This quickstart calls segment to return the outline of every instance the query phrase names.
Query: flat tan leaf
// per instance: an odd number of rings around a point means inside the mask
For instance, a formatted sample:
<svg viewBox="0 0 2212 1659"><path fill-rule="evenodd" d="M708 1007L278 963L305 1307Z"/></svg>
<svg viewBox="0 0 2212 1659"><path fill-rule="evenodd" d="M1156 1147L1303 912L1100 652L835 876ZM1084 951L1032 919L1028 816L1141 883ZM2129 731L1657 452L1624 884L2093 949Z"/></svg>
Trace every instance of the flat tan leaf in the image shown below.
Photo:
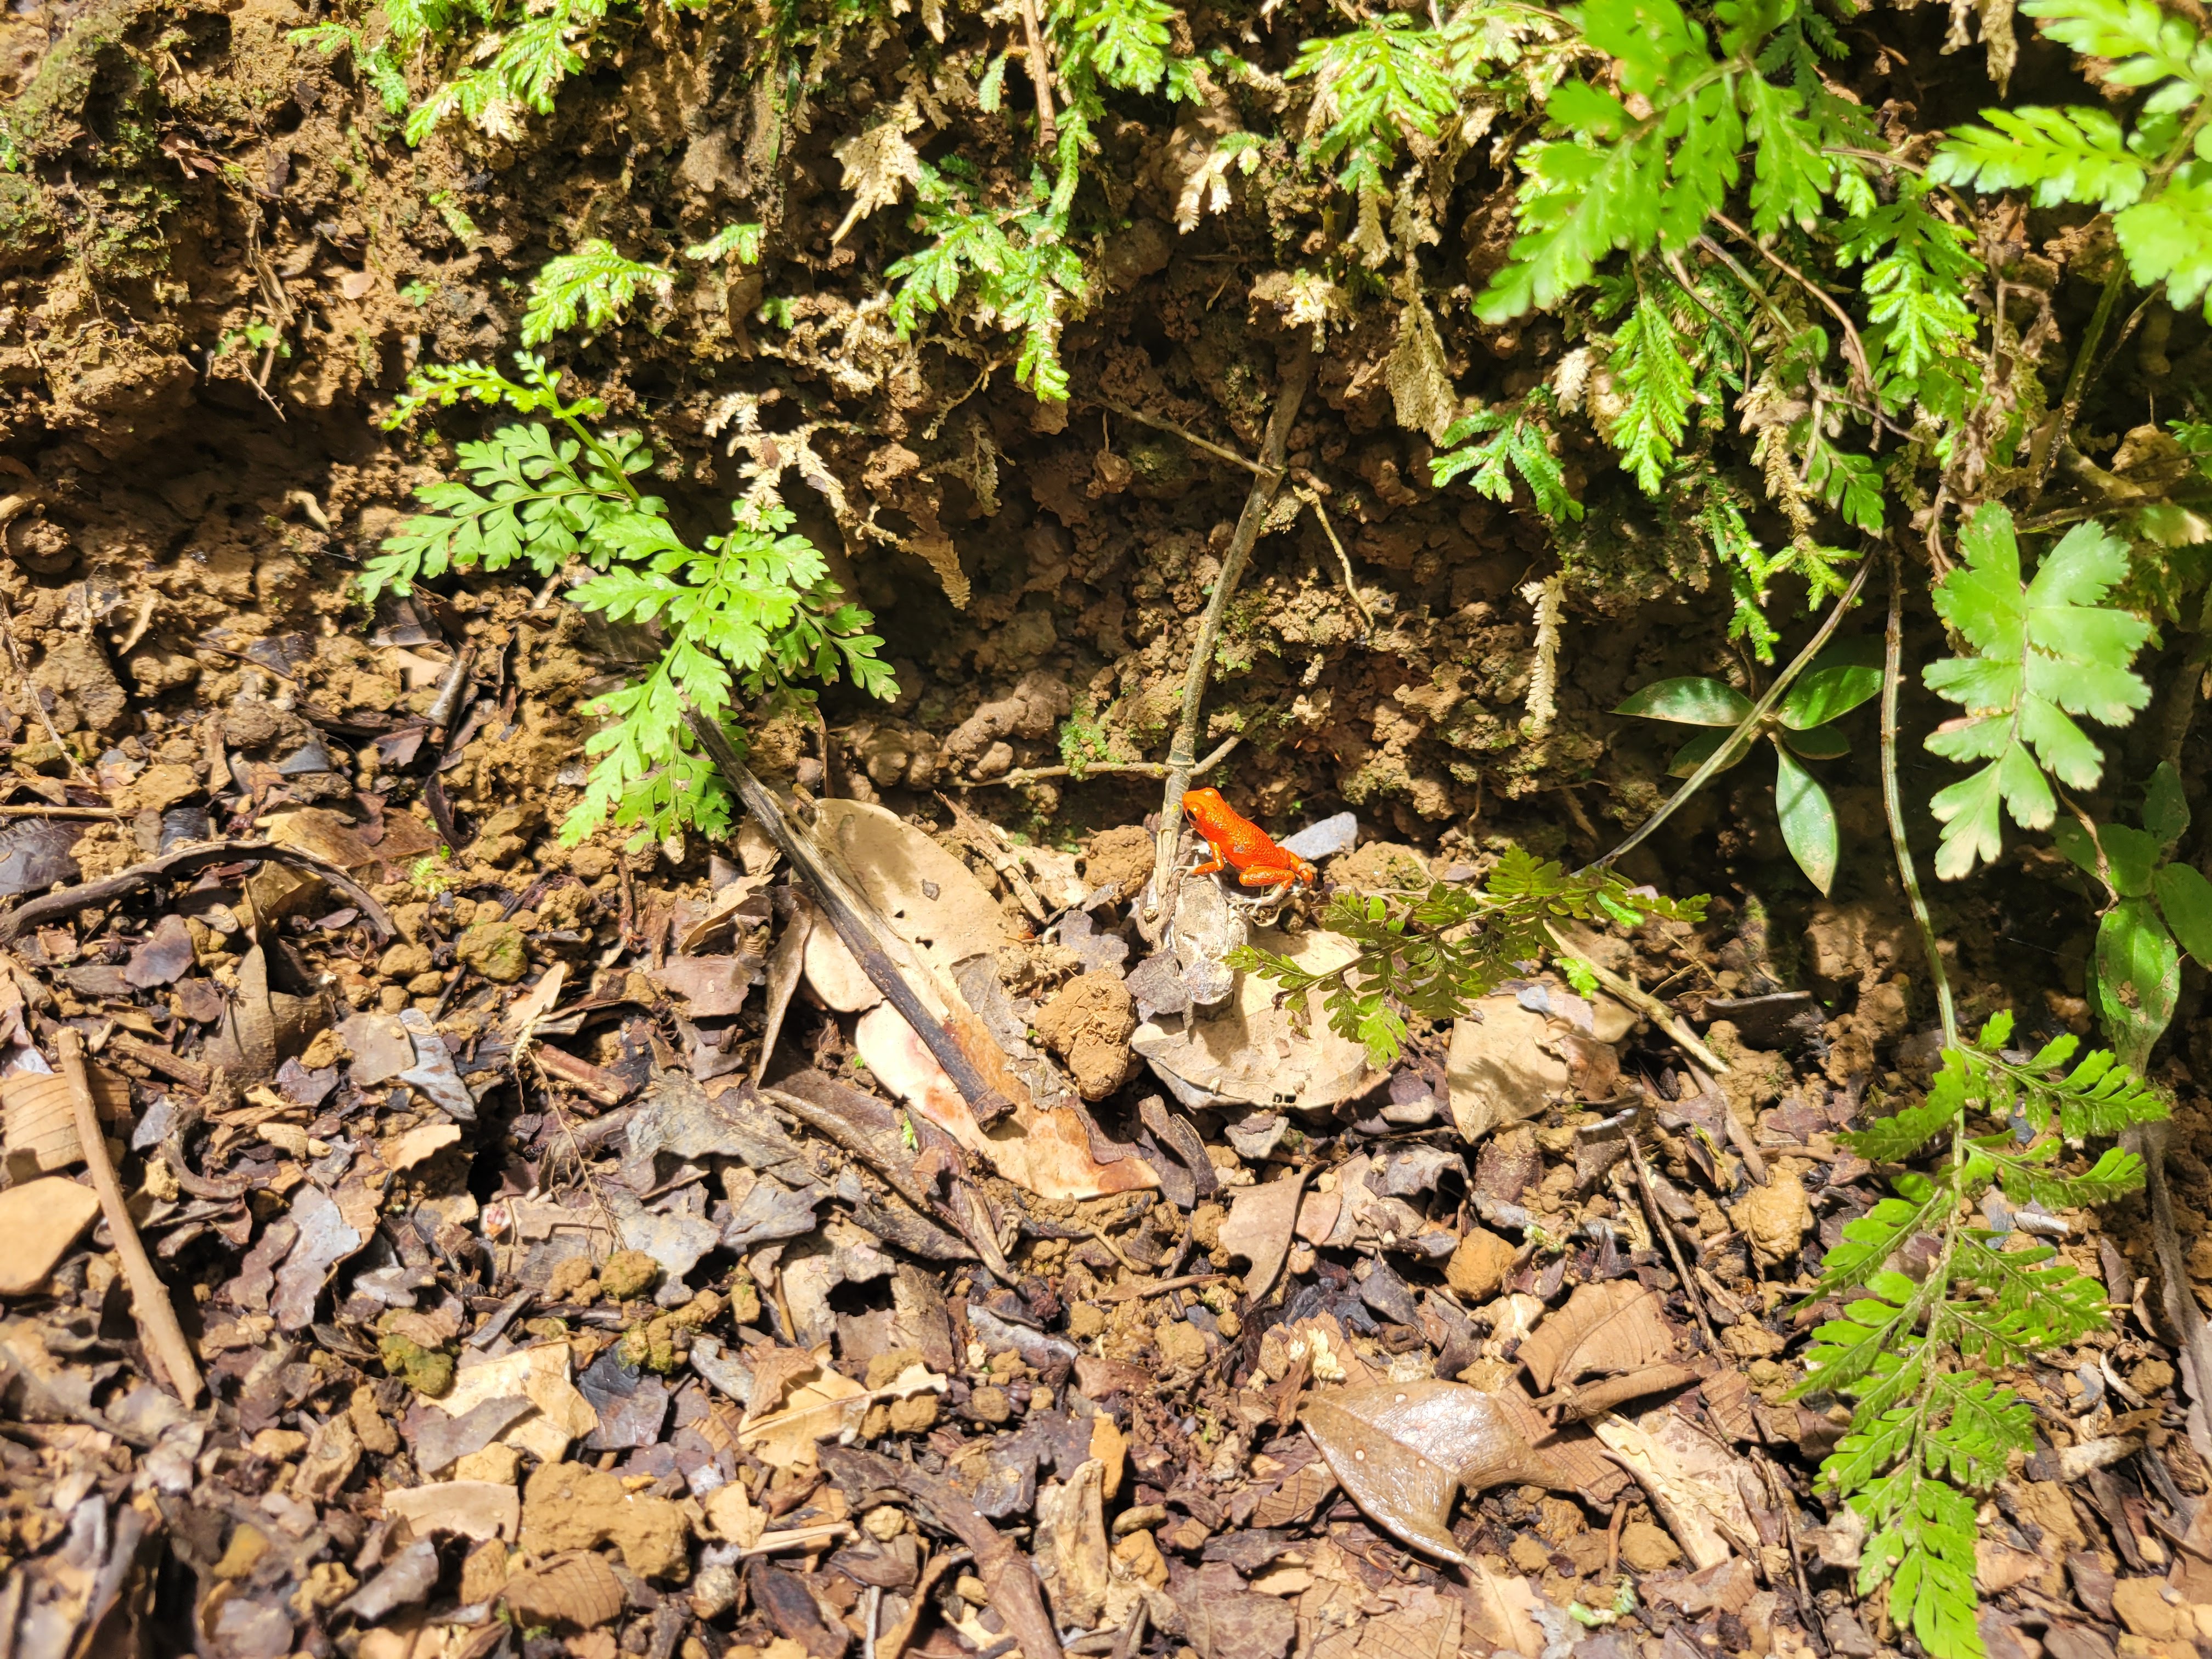
<svg viewBox="0 0 2212 1659"><path fill-rule="evenodd" d="M1463 1139L1474 1142L1497 1127L1534 1116L1570 1090L1569 1066L1548 1049L1549 1023L1543 1016L1522 1007L1511 995L1485 998L1476 1006L1481 1018L1455 1020L1447 1059L1447 1079L1454 1121Z"/></svg>
<svg viewBox="0 0 2212 1659"><path fill-rule="evenodd" d="M1361 1632L1357 1659L1456 1659L1462 1640L1463 1607L1459 1601L1441 1596L1433 1587L1423 1585L1407 1596L1404 1607L1371 1617Z"/></svg>
<svg viewBox="0 0 2212 1659"><path fill-rule="evenodd" d="M1539 1390L1544 1393L1590 1374L1620 1375L1669 1361L1680 1353L1680 1338L1663 1316L1662 1300L1656 1291L1630 1279L1577 1285L1567 1305L1547 1317L1517 1352Z"/></svg>
<svg viewBox="0 0 2212 1659"><path fill-rule="evenodd" d="M833 147L833 153L844 167L843 187L854 191L854 200L833 235L833 242L841 241L854 226L881 208L896 204L908 185L920 181L920 155L903 136L921 124L910 100L902 100L888 111L885 120Z"/></svg>
<svg viewBox="0 0 2212 1659"><path fill-rule="evenodd" d="M1737 1549L1750 1554L1757 1550L1758 1533L1743 1498L1741 1480L1751 1474L1748 1465L1665 1406L1632 1420L1614 1414L1592 1425L1597 1437L1628 1465L1695 1569L1702 1571L1726 1562Z"/></svg>
<svg viewBox="0 0 2212 1659"><path fill-rule="evenodd" d="M1494 1652L1501 1650L1522 1656L1524 1659L1538 1659L1547 1643L1534 1614L1539 1599L1529 1581L1491 1558L1471 1558L1460 1589L1465 1607L1464 1637L1476 1648Z"/></svg>
<svg viewBox="0 0 2212 1659"><path fill-rule="evenodd" d="M40 1286L100 1211L99 1197L90 1188L58 1176L27 1182L0 1193L0 1237L8 1241L4 1260L0 1260L0 1295L21 1296ZM76 1145L72 1129L70 1144Z"/></svg>
<svg viewBox="0 0 2212 1659"><path fill-rule="evenodd" d="M534 1570L513 1576L507 1582L503 1597L525 1626L562 1624L591 1630L610 1622L620 1614L625 1601L622 1584L606 1561L594 1552L577 1551L553 1557Z"/></svg>
<svg viewBox="0 0 2212 1659"><path fill-rule="evenodd" d="M1263 1295L1272 1285L1291 1248L1307 1172L1299 1170L1261 1186L1242 1189L1234 1196L1229 1217L1220 1224L1219 1246L1233 1258L1241 1257L1251 1264L1245 1278L1245 1294L1251 1300Z"/></svg>
<svg viewBox="0 0 2212 1659"><path fill-rule="evenodd" d="M1038 1492L1036 1518L1051 1571L1045 1584L1056 1620L1063 1628L1091 1628L1106 1603L1110 1578L1109 1557L1103 1514L1103 1465L1093 1458L1081 1463L1066 1480Z"/></svg>
<svg viewBox="0 0 2212 1659"><path fill-rule="evenodd" d="M1250 1525L1257 1528L1273 1528L1299 1523L1310 1517L1321 1503L1337 1489L1337 1481L1324 1461L1316 1460L1286 1476L1279 1486L1261 1498L1253 1510Z"/></svg>

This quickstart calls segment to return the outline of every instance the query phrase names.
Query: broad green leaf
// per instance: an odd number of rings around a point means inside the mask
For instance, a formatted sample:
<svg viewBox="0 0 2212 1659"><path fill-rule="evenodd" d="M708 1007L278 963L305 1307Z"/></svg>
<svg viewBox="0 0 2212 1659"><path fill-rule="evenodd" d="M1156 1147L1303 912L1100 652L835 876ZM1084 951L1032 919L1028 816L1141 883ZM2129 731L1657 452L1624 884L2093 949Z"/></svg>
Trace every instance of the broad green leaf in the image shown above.
<svg viewBox="0 0 2212 1659"><path fill-rule="evenodd" d="M2185 865L2168 864L2157 870L2154 883L2158 907L2164 921L2179 946L2203 966L2212 967L2212 884L2194 868Z"/></svg>
<svg viewBox="0 0 2212 1659"><path fill-rule="evenodd" d="M2148 289L2164 282L2168 302L2178 307L2193 307L2212 284L2212 178L2178 178L2157 195L2115 216L2112 227L2137 285Z"/></svg>
<svg viewBox="0 0 2212 1659"><path fill-rule="evenodd" d="M1837 819L1826 792L1793 755L1778 744L1777 805L1784 838L1795 860L1816 889L1825 896L1832 888L1839 851Z"/></svg>
<svg viewBox="0 0 2212 1659"><path fill-rule="evenodd" d="M2100 921L2096 944L2097 989L2101 1013L2119 1051L2134 1066L2139 1066L2170 1024L2179 990L2179 951L2154 908L2146 900L2129 897L2113 907Z"/></svg>
<svg viewBox="0 0 2212 1659"><path fill-rule="evenodd" d="M2071 203L2095 205L2110 213L2130 207L2142 197L2149 171L2143 161L2127 149L2124 132L2112 115L2093 108L2028 107L2014 111L1991 109L1982 112L1990 127L1961 127L1941 145L1930 162L1929 177L1936 183L1969 185L1987 193L2033 187L2037 205L2049 208Z"/></svg>
<svg viewBox="0 0 2212 1659"><path fill-rule="evenodd" d="M1936 611L1974 648L1974 656L1936 660L1923 672L1928 687L1966 710L1925 739L1928 749L1953 760L1987 762L1978 772L1937 793L1930 806L1945 828L1936 865L1939 877L1955 879L2002 851L2000 803L2023 828L2046 829L2057 811L2045 770L2072 788L2093 788L2101 776L2102 754L2071 716L2081 714L2106 725L2124 725L2148 701L2149 689L2129 666L2151 632L2147 622L2100 602L2127 572L2127 549L2092 521L2076 526L2042 561L2033 579L2023 585L2012 516L2001 504L1982 505L1959 540L1967 562L1951 570L1934 592Z"/></svg>
<svg viewBox="0 0 2212 1659"><path fill-rule="evenodd" d="M1614 709L1615 714L1695 725L1732 727L1741 723L1754 705L1741 694L1719 680L1687 677L1662 680L1636 691Z"/></svg>
<svg viewBox="0 0 2212 1659"><path fill-rule="evenodd" d="M1799 757L1809 760L1830 760L1838 758L1850 752L1850 742L1838 732L1826 727L1818 726L1802 732L1783 731L1778 739Z"/></svg>
<svg viewBox="0 0 2212 1659"><path fill-rule="evenodd" d="M2172 845L2185 832L2191 821L2191 814L2177 769L2171 762L2161 762L2154 770L2148 788L2143 816L2143 827L2163 845Z"/></svg>
<svg viewBox="0 0 2212 1659"><path fill-rule="evenodd" d="M1668 776L1688 778L1729 739L1730 730L1708 730L1692 737L1675 754L1668 767ZM1749 756L1754 745L1747 742L1723 769L1723 773L1733 769Z"/></svg>
<svg viewBox="0 0 2212 1659"><path fill-rule="evenodd" d="M1840 717L1880 693L1883 672L1875 666L1841 663L1811 669L1791 687L1778 707L1782 725L1794 731L1805 731Z"/></svg>

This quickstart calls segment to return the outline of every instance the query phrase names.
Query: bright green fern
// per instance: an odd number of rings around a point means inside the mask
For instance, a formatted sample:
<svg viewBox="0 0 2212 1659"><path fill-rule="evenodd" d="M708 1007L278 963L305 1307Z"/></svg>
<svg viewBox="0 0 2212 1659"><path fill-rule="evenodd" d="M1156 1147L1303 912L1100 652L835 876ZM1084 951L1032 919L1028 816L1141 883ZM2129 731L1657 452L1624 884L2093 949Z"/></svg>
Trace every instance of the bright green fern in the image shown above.
<svg viewBox="0 0 2212 1659"><path fill-rule="evenodd" d="M2046 772L2068 788L2092 789L2102 776L2103 754L2074 717L2116 726L2126 724L2149 700L2149 687L2130 666L2153 630L2143 619L2101 602L2128 570L2128 549L2091 520L2076 526L2041 561L2032 580L2024 582L2012 515L1993 501L1979 507L1958 544L1966 561L1936 586L1937 613L1973 653L1936 661L1923 671L1926 685L1965 711L1926 738L1928 749L1952 761L1985 763L1973 775L1937 793L1929 805L1944 828L1935 867L1943 878L1960 878L2002 853L2002 812L2025 829L2047 829L2057 805Z"/></svg>
<svg viewBox="0 0 2212 1659"><path fill-rule="evenodd" d="M593 760L584 798L562 826L573 843L611 816L640 847L690 823L713 836L727 831L732 800L687 727L685 708L697 708L743 742L732 723L738 700L804 694L802 685L848 678L865 692L887 698L896 691L867 612L843 600L820 554L780 504L736 503L734 528L695 549L677 535L660 499L640 493L632 479L649 470L653 458L638 434L597 430L604 407L590 396L563 401L557 374L526 353L516 380L471 363L419 372L385 424L394 428L426 407L467 400L550 418L508 425L458 449L465 481L438 481L416 492L428 510L404 521L364 568L361 587L368 599L461 569L499 570L522 561L542 578L575 572L570 600L614 620L656 628L665 644L643 676L589 705L610 722L585 744Z"/></svg>
<svg viewBox="0 0 2212 1659"><path fill-rule="evenodd" d="M532 282L530 300L521 324L521 340L526 346L544 345L556 334L580 327L595 334L617 321L641 294L652 294L665 302L672 290L673 278L664 268L627 258L604 239L592 239L571 253L547 261Z"/></svg>
<svg viewBox="0 0 2212 1659"><path fill-rule="evenodd" d="M1984 1194L1998 1187L2013 1206L2071 1206L2109 1203L2142 1184L2141 1158L2111 1147L2075 1173L2059 1172L2069 1147L2167 1115L2166 1101L2106 1051L2077 1059L2078 1039L2063 1035L2030 1055L2007 1058L2014 1022L2008 1012L1991 1018L1975 1041L1950 1046L1924 1099L1844 1138L1853 1152L1876 1163L1901 1164L1936 1146L1937 1167L1895 1176L1893 1195L1845 1226L1810 1297L1858 1292L1816 1331L1800 1394L1819 1390L1852 1400L1852 1427L1822 1465L1821 1482L1851 1504L1869 1527L1857 1579L1862 1596L1888 1583L1890 1617L1935 1659L1983 1659L1976 1620L1974 1496L2006 1474L2010 1456L2035 1449L2029 1407L1990 1376L2106 1326L2104 1287L2024 1232L1976 1224Z"/></svg>
<svg viewBox="0 0 2212 1659"><path fill-rule="evenodd" d="M1354 942L1359 952L1350 963L1316 974L1287 957L1246 945L1225 959L1231 969L1259 973L1295 996L1319 988L1332 1030L1363 1044L1377 1069L1395 1065L1407 1039L1410 1018L1449 1022L1519 969L1517 965L1557 949L1550 929L1558 922L1597 919L1632 928L1654 917L1695 922L1704 917L1703 898L1674 902L1630 884L1602 867L1573 873L1516 848L1504 854L1483 887L1437 881L1419 893L1386 895L1338 891L1324 913L1322 925Z"/></svg>

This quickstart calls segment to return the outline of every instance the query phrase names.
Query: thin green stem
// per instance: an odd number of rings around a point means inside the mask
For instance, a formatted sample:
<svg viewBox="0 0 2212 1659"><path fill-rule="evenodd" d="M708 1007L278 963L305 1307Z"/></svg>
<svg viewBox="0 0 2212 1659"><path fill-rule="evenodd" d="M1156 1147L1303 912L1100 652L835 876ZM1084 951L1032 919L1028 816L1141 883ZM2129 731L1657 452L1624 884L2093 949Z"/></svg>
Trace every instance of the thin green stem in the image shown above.
<svg viewBox="0 0 2212 1659"><path fill-rule="evenodd" d="M1846 611L1856 603L1873 564L1873 554L1869 553L1810 641L1789 664L1723 743L1646 822L1615 848L1577 873L1612 865L1644 841L1713 777L1735 763L1761 732L1768 716L1793 682L1812 663L1833 635Z"/></svg>
<svg viewBox="0 0 2212 1659"><path fill-rule="evenodd" d="M2085 397L2104 337L2130 275L2128 261L2116 247L2111 270L2075 356L2058 412L2033 447L2025 499L2031 503L2039 496L2056 458L2062 449ZM2159 198L2179 165L2193 152L2197 138L2212 116L2212 100L2201 100L2151 175L2143 198L2148 203Z"/></svg>
<svg viewBox="0 0 2212 1659"><path fill-rule="evenodd" d="M1956 1048L1960 1040L1954 1001L1930 915L1919 884L1901 801L1896 760L1899 695L1902 677L1903 585L1899 561L1893 545L1889 553L1891 590L1886 641L1885 675L1881 702L1881 744L1883 799L1896 864L1923 943L1937 1002L1945 1047Z"/></svg>

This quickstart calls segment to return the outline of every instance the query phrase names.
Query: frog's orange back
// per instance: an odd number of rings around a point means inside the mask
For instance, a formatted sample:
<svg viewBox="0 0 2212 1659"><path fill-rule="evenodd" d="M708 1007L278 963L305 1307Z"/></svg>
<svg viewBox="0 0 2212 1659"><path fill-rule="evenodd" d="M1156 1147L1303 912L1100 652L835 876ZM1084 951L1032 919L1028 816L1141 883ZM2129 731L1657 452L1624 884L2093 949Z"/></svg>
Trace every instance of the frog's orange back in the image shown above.
<svg viewBox="0 0 2212 1659"><path fill-rule="evenodd" d="M1213 849L1215 859L1200 871L1218 870L1225 865L1234 867L1244 885L1268 884L1265 872L1277 872L1271 879L1312 885L1319 874L1311 864L1279 847L1266 831L1236 811L1215 788L1207 787L1187 791L1183 797L1183 808Z"/></svg>

